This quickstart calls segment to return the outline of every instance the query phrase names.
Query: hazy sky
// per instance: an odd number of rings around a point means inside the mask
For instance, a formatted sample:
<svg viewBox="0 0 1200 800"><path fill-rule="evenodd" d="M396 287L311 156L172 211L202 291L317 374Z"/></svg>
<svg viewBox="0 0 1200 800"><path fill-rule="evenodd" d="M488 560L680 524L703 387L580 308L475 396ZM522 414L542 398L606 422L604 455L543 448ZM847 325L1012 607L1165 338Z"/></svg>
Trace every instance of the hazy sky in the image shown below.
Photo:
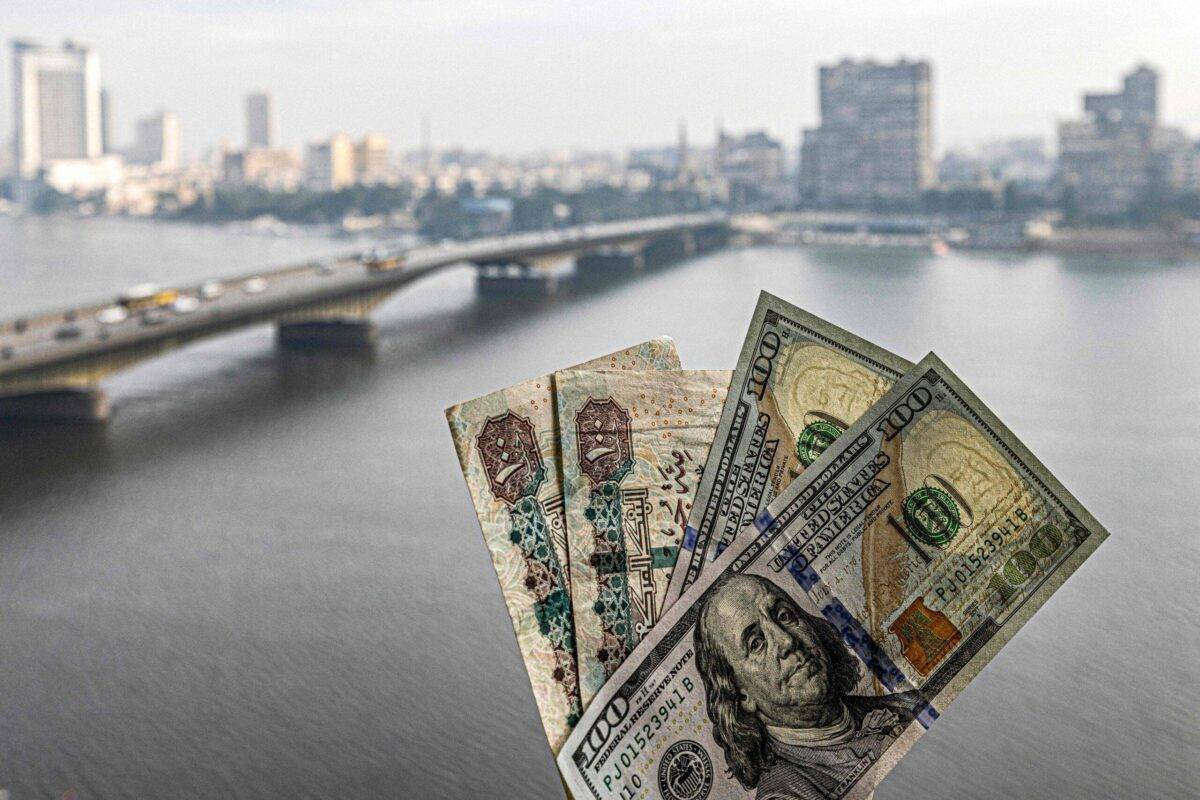
<svg viewBox="0 0 1200 800"><path fill-rule="evenodd" d="M711 143L717 116L733 131L763 126L793 148L800 128L817 122L816 65L845 57L923 57L934 61L935 144L938 150L1005 135L1053 135L1056 120L1076 115L1082 90L1116 87L1120 73L1143 59L1163 70L1162 108L1168 121L1200 133L1200 3L1126 2L879 0L648 3L608 0L593 3L501 0L366 0L360 3L325 0L176 0L2 0L0 32L56 42L67 35L92 43L100 50L104 80L114 95L117 143L130 139L134 118L164 106L181 116L186 151L194 153L223 137L242 142L242 95L259 87L274 92L283 143L296 144L336 131L384 133L400 148L418 147L421 116L430 116L434 146L460 145L512 152L564 147L613 148L673 141L678 121L686 118L693 142ZM11 131L11 55L6 41L0 70L0 126Z"/></svg>

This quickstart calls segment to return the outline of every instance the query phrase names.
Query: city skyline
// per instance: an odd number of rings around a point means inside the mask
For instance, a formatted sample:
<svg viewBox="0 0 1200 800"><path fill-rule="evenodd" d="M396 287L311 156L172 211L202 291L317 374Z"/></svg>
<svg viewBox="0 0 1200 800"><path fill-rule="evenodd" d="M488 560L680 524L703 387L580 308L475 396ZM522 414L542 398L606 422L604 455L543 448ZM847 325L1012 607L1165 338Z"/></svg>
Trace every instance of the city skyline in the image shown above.
<svg viewBox="0 0 1200 800"><path fill-rule="evenodd" d="M1200 94L1200 74L1188 70L1184 43L1200 32L1200 14L1164 7L1080 3L1066 11L1013 2L971 3L948 12L920 2L889 10L861 4L723 10L704 6L651 10L626 6L570 13L568 6L390 7L372 4L341 13L321 0L296 4L203 5L181 3L155 16L152 29L123 2L98 0L82 24L69 2L51 2L0 11L0 28L53 45L70 36L98 50L117 113L112 126L118 147L130 143L135 120L165 107L182 119L184 156L193 158L223 139L235 144L243 140L245 94L266 89L275 100L278 142L295 148L338 131L383 133L399 151L419 148L421 119L428 116L437 149L459 146L509 154L562 149L612 150L670 142L679 120L687 119L690 142L710 146L718 117L731 132L763 128L781 140L794 160L801 128L818 124L816 67L845 58L926 59L933 63L933 147L935 155L995 138L1036 135L1052 148L1057 123L1076 114L1077 97L1145 61L1163 74L1163 116L1190 131L1200 130L1200 108L1188 100ZM1119 42L1091 35L1118 23L1124 33ZM1 71L0 97L11 97L11 64ZM4 103L0 124L12 131L11 107ZM335 103L312 102L316 96L337 98Z"/></svg>

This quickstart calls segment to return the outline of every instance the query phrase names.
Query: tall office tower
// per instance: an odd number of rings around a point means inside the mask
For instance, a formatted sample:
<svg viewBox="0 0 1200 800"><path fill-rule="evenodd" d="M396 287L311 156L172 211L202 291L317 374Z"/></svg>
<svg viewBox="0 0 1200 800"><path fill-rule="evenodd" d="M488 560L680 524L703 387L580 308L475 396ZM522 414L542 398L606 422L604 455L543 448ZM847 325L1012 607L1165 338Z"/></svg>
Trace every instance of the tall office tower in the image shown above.
<svg viewBox="0 0 1200 800"><path fill-rule="evenodd" d="M166 171L174 171L180 167L180 147L181 131L178 116L172 112L161 111L150 116L139 119L136 124L135 144L129 155L132 162L153 166Z"/></svg>
<svg viewBox="0 0 1200 800"><path fill-rule="evenodd" d="M58 159L80 159L100 157L103 143L99 57L92 48L67 41L60 48L44 47L31 42L18 40L13 42L15 139L14 154L18 175L25 179L35 178L46 162Z"/></svg>
<svg viewBox="0 0 1200 800"><path fill-rule="evenodd" d="M932 157L931 86L931 65L925 61L911 62L903 59L893 64L845 60L835 65L823 66L819 70L820 127L803 131L801 151L800 190L802 203L823 207L880 208L912 208L920 201L921 193L935 182L935 169Z"/></svg>
<svg viewBox="0 0 1200 800"><path fill-rule="evenodd" d="M351 185L355 182L355 156L353 142L345 133L337 133L327 140L309 144L304 161L305 177L305 184L314 191L336 191Z"/></svg>
<svg viewBox="0 0 1200 800"><path fill-rule="evenodd" d="M1113 128L1136 130L1144 134L1154 128L1158 121L1157 105L1158 85L1158 73L1147 65L1141 65L1133 71L1124 76L1122 90L1115 93L1089 93L1084 95L1084 111L1096 121Z"/></svg>
<svg viewBox="0 0 1200 800"><path fill-rule="evenodd" d="M1143 196L1156 178L1156 152L1170 142L1158 125L1157 93L1158 74L1144 64L1124 77L1122 90L1114 93L1087 93L1083 97L1084 120L1062 122L1059 127L1059 172L1070 211L1086 218L1103 218L1127 214Z"/></svg>
<svg viewBox="0 0 1200 800"><path fill-rule="evenodd" d="M246 136L247 148L269 148L274 146L275 134L274 106L272 96L265 92L255 92L247 95L245 100L246 122Z"/></svg>

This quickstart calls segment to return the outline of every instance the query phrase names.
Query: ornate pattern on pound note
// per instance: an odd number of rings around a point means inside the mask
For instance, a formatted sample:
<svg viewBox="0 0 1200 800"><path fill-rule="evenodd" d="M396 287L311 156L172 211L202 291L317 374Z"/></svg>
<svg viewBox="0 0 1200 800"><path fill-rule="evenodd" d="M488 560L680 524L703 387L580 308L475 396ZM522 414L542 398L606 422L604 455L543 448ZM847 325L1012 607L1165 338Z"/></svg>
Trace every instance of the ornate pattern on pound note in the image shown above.
<svg viewBox="0 0 1200 800"><path fill-rule="evenodd" d="M594 547L590 563L595 571L598 591L594 609L600 619L602 643L597 655L607 676L612 674L636 644L631 616L628 557L623 532L622 493L619 483L633 470L630 414L613 400L589 398L575 415L575 424L580 468L592 485L589 504L583 515L593 525Z"/></svg>
<svg viewBox="0 0 1200 800"><path fill-rule="evenodd" d="M493 494L508 507L511 526L511 541L520 549L525 565L525 586L535 597L534 610L540 632L552 646L555 660L554 679L561 685L569 700L568 724L573 726L581 714L570 598L563 571L551 538L551 528L545 511L536 496L545 474L544 466L534 438L533 427L529 420L509 411L502 415L489 418L482 428L476 442Z"/></svg>

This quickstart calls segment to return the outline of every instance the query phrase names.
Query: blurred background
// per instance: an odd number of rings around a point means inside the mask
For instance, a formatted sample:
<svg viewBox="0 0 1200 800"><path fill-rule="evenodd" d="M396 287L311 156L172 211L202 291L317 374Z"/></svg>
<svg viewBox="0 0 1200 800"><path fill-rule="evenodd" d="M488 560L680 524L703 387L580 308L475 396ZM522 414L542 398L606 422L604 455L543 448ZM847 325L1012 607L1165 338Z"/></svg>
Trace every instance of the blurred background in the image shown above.
<svg viewBox="0 0 1200 800"><path fill-rule="evenodd" d="M0 798L561 797L561 788L441 412L448 405L658 334L675 336L686 368L732 368L759 290L764 288L913 360L936 348L1114 535L992 663L878 789L878 798L1200 797L1200 632L1194 609L1198 570L1200 315L1200 11L1183 4L1138 2L788 3L363 2L348 6L320 0L16 2L0 11L0 305ZM586 253L569 243L701 212L721 221L720 246L654 249L646 234L621 235ZM516 234L525 249L483 258L467 248Z"/></svg>

